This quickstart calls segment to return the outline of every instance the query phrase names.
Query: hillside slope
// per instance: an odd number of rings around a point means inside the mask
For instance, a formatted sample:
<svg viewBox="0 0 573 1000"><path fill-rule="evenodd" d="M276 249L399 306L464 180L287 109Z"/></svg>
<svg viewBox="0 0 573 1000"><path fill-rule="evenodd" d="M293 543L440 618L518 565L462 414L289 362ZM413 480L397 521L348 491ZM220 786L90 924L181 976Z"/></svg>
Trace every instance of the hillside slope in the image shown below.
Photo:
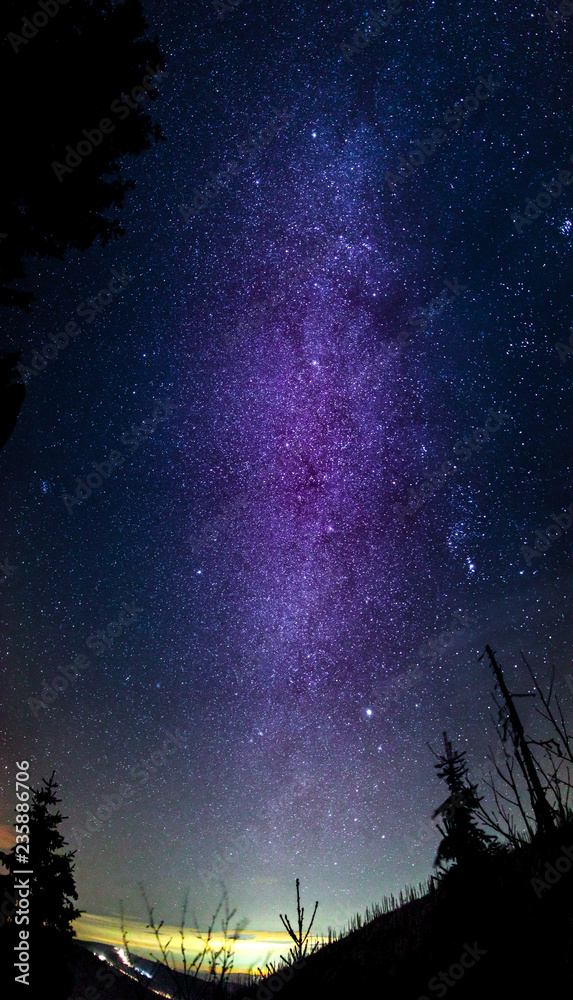
<svg viewBox="0 0 573 1000"><path fill-rule="evenodd" d="M555 998L573 997L573 824L566 825L541 846L530 845L502 855L464 872L454 869L425 896L379 917L312 955L281 990L281 1000L334 1000L338 997L356 998L379 997L384 1000L404 1000L443 996L455 989L453 1000L471 1000L484 997ZM555 884L543 883L548 864L554 867L548 878ZM246 996L256 996L256 991L247 991ZM571 852L569 861L563 846Z"/></svg>

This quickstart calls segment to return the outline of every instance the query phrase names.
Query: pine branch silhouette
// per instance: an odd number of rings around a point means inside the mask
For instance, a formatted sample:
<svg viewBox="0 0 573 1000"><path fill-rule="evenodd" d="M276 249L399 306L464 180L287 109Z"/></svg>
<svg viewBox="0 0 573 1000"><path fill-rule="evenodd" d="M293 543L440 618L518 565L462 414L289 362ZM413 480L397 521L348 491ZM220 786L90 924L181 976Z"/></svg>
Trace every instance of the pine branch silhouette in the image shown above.
<svg viewBox="0 0 573 1000"><path fill-rule="evenodd" d="M284 926L294 943L294 947L289 950L289 959L285 958L281 953L281 957L286 964L291 964L302 960L310 954L317 950L318 944L314 945L308 953L308 939L315 917L318 905L318 901L315 902L313 914L306 932L304 930L304 908L300 904L300 881L297 877L296 882L297 906L297 916L298 930L294 930L287 915L279 914L281 920Z"/></svg>

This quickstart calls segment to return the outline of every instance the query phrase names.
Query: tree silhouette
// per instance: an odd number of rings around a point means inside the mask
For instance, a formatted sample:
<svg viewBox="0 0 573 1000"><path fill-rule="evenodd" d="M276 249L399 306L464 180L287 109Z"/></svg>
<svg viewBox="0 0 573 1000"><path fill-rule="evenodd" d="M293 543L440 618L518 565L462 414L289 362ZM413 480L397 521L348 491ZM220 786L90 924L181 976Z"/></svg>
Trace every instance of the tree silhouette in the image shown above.
<svg viewBox="0 0 573 1000"><path fill-rule="evenodd" d="M49 779L42 779L44 786L37 790L31 789L29 836L28 842L30 849L25 868L19 844L9 852L0 851L0 861L10 874L0 876L0 892L17 894L13 886L23 881L22 870L32 872L24 878L28 882L29 924L16 923L19 913L15 906L0 934L4 939L2 950L2 965L7 961L5 955L9 954L10 978L15 977L12 965L14 944L19 928L28 929L30 936L30 985L38 989L40 976L45 977L48 968L52 967L56 975L50 996L66 998L72 984L67 962L75 932L71 924L82 912L73 904L77 897L73 872L74 851L62 852L67 843L58 827L66 817L52 809L61 801L56 795L57 784L53 773Z"/></svg>
<svg viewBox="0 0 573 1000"><path fill-rule="evenodd" d="M514 846L551 837L553 830L570 822L572 813L573 740L555 688L555 670L553 666L547 689L543 690L525 656L521 653L535 689L524 693L509 692L501 670L490 647L486 647L496 679L496 686L493 696L498 712L497 719L491 718L496 725L501 744L501 758L490 748L490 758L499 782L495 782L493 773L486 782L493 792L495 808L488 811L481 805L478 815L483 823ZM536 714L543 720L544 737L538 739L528 737L517 711L514 700L520 697L537 698ZM500 692L504 700L500 705L497 696Z"/></svg>
<svg viewBox="0 0 573 1000"><path fill-rule="evenodd" d="M9 287L14 280L25 277L25 257L62 257L69 248L87 249L99 238L104 245L124 232L114 214L134 182L121 179L121 158L127 154L138 155L163 135L139 104L155 99L165 64L155 40L144 37L147 28L140 0L127 0L119 5L108 0L76 0L61 7L56 0L44 0L42 8L33 13L27 0L4 0L0 13L0 79L6 98L4 110L5 153L0 214L0 304L29 309L33 294ZM99 128L103 118L114 127L108 134Z"/></svg>
<svg viewBox="0 0 573 1000"><path fill-rule="evenodd" d="M435 767L441 780L445 781L450 793L446 799L434 812L432 818L443 817L443 826L437 825L443 837L439 845L434 865L444 867L446 862L453 862L461 866L474 861L479 857L492 852L496 843L496 839L483 830L476 821L476 813L479 808L481 800L477 793L477 785L473 785L469 782L465 751L455 753L445 731L443 732L445 754L437 754L432 750L438 761Z"/></svg>
<svg viewBox="0 0 573 1000"><path fill-rule="evenodd" d="M309 945L308 940L318 906L318 901L316 901L311 919L306 932L304 929L304 908L300 904L300 881L297 877L296 882L297 910L297 930L293 929L290 920L287 915L279 914L282 923L294 943L294 944L289 950L287 959L281 953L281 957L286 964L302 962L307 956L317 950L318 944L313 945L310 952L308 952Z"/></svg>
<svg viewBox="0 0 573 1000"><path fill-rule="evenodd" d="M494 700L498 709L498 723L502 724L501 740L504 747L510 737L513 748L515 760L519 766L524 778L536 823L536 835L542 838L548 835L554 829L555 819L555 812L549 802L542 784L538 765L530 749L531 740L527 738L524 727L515 705L515 697L535 697L535 692L528 692L524 694L511 693L508 689L501 669L490 646L486 644L486 653L488 654L496 682L495 691L502 694L504 705L499 705L494 692Z"/></svg>

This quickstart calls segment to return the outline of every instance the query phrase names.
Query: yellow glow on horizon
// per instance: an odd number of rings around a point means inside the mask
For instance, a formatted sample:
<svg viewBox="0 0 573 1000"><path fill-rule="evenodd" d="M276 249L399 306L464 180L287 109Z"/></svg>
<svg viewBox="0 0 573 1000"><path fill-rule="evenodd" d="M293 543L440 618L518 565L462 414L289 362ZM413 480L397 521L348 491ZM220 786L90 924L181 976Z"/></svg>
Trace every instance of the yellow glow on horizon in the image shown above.
<svg viewBox="0 0 573 1000"><path fill-rule="evenodd" d="M234 957L233 972L255 971L259 966L264 969L266 962L280 962L280 952L286 955L293 941L285 931L258 931L246 929L242 931L234 945ZM105 944L119 948L123 947L119 917L108 917L85 913L75 921L73 925L78 938L82 941ZM143 921L125 918L125 924L129 947L132 952L142 957L162 960L155 936ZM182 969L180 945L180 932L178 927L165 925L161 930L161 941L166 944L171 937L170 954L175 960L178 969ZM188 963L202 950L203 944L195 928L186 928L184 940ZM225 943L220 931L213 934L211 942L215 950Z"/></svg>

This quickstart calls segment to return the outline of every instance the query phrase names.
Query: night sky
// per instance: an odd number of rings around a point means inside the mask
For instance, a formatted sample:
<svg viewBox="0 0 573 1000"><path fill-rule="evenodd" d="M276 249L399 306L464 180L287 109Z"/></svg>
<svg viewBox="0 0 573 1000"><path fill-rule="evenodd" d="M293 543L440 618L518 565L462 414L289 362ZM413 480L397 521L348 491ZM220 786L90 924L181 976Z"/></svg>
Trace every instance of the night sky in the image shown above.
<svg viewBox="0 0 573 1000"><path fill-rule="evenodd" d="M12 822L15 760L30 759L33 784L56 770L82 910L114 918L121 897L131 918L144 917L136 885L142 880L166 923L177 920L185 888L201 920L210 913L223 877L232 903L253 929L280 930L279 911L292 913L297 875L308 907L318 898L318 931L344 923L355 910L430 875L440 834L426 832L431 811L444 799L427 742L439 750L443 730L468 756L472 781L487 776L487 744L496 745L489 665L477 658L491 643L514 691L529 689L520 649L545 678L552 662L569 717L573 528L532 559L521 551L573 502L571 430L573 358L556 348L573 326L573 186L556 182L560 171L573 170L571 18L551 26L542 3L404 3L370 43L345 59L341 49L373 12L355 3L242 3L219 19L209 0L146 3L150 35L157 34L167 67L151 110L166 139L124 162L123 175L137 181L120 214L127 233L120 241L26 266L37 301L31 314L2 309L3 345L22 349L24 364L72 320L80 330L29 384L17 428L0 456L3 734L2 823ZM33 700L81 654L88 660L46 709ZM113 452L121 454L89 496L74 505L76 490ZM82 836L81 829L110 794L117 805L99 830ZM511 221L556 180L535 220ZM448 474L423 502L411 498L447 462ZM224 188L201 191L234 160ZM91 317L86 301L103 290L105 304ZM427 646L445 632L441 653Z"/></svg>

